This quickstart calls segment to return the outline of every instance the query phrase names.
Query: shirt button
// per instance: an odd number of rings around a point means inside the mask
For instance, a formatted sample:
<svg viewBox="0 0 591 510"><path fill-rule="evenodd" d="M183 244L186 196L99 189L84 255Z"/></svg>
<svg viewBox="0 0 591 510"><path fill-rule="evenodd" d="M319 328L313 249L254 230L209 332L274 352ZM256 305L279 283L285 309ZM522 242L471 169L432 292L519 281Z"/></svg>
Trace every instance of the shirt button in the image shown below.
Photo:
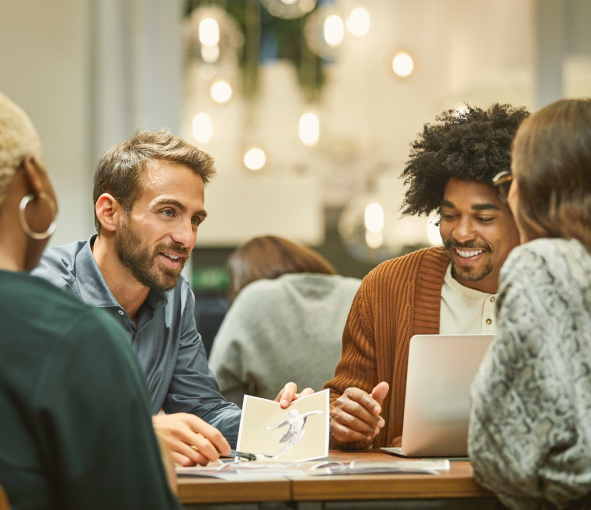
<svg viewBox="0 0 591 510"><path fill-rule="evenodd" d="M124 314L123 310L118 310L118 313L123 316Z"/></svg>
<svg viewBox="0 0 591 510"><path fill-rule="evenodd" d="M494 302L495 301L495 297L493 295L490 299L490 302Z"/></svg>
<svg viewBox="0 0 591 510"><path fill-rule="evenodd" d="M487 325L491 325L492 324L492 320L491 319L487 319L486 322Z"/></svg>

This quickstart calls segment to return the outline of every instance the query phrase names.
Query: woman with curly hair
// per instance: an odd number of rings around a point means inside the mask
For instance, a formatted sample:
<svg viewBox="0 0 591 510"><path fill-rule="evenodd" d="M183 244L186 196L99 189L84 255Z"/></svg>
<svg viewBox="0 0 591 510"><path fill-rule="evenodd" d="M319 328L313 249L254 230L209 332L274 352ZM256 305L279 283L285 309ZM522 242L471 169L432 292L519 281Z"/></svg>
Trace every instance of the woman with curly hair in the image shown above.
<svg viewBox="0 0 591 510"><path fill-rule="evenodd" d="M508 199L524 244L512 252L502 269L499 298L497 302L498 332L473 383L469 446L475 479L496 492L503 503L513 509L560 508L591 508L591 404L591 100L558 100L533 115L518 129L513 148L512 176L508 171L498 179L498 183L512 181Z"/></svg>
<svg viewBox="0 0 591 510"><path fill-rule="evenodd" d="M343 335L342 355L333 379L324 386L331 389L331 433L334 446L347 448L399 446L402 434L409 344L412 336L419 334L492 334L497 330L494 310L500 269L509 253L520 241L509 207L501 201L491 181L498 172L510 169L511 142L519 125L529 114L524 108L496 104L487 110L467 106L466 110L444 112L434 124L427 124L415 142L403 176L408 187L403 206L403 214L429 214L437 210L440 214L440 231L444 246L422 250L382 263L365 278L355 299Z"/></svg>

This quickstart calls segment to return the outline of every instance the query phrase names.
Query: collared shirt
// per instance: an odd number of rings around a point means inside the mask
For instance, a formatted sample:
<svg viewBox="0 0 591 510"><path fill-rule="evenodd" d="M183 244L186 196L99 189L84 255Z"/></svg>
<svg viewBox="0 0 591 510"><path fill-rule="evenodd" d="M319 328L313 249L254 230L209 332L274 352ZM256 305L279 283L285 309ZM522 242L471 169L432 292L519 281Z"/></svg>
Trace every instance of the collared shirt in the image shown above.
<svg viewBox="0 0 591 510"><path fill-rule="evenodd" d="M495 302L497 298L497 294L490 294L466 287L454 279L451 272L451 264L449 264L444 280L441 298L440 321L440 334L496 334Z"/></svg>
<svg viewBox="0 0 591 510"><path fill-rule="evenodd" d="M194 414L219 429L232 446L236 445L241 412L237 406L226 401L219 391L219 387L208 365L205 351L200 335L197 331L194 315L195 302L193 293L186 279L181 275L178 284L170 291L151 290L137 313L137 326L131 319L129 315L112 294L95 260L91 248L97 235L92 235L88 241L81 241L46 250L38 267L33 271L33 275L46 279L58 287L71 292L86 303L105 310L117 318L129 335L126 341L131 341L137 352L140 364L144 370L151 397L152 411L155 415L162 408L167 413L185 412Z"/></svg>

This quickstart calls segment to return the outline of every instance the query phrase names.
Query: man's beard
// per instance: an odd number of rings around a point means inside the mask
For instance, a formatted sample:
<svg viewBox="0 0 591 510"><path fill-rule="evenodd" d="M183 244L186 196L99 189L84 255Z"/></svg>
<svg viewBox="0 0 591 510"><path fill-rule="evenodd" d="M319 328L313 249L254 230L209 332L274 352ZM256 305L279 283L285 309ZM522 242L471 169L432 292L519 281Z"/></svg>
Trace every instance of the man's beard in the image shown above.
<svg viewBox="0 0 591 510"><path fill-rule="evenodd" d="M493 265L490 259L491 250L488 246L478 245L474 242L462 243L458 243L455 239L451 238L445 242L444 247L447 252L451 262L452 268L452 275L456 280L463 281L479 281L489 275L493 270ZM486 258L484 262L484 266L480 270L471 266L464 266L455 263L455 259L453 256L454 248L470 250L484 250L484 255Z"/></svg>
<svg viewBox="0 0 591 510"><path fill-rule="evenodd" d="M148 287L164 291L172 290L177 283L183 268L190 256L190 250L176 243L166 244L162 243L157 245L151 253L147 245L142 245L141 238L131 229L128 218L126 219L121 230L116 236L115 245L119 260L127 267L138 282ZM170 268L160 262L159 257L160 252L171 252L183 258L178 269Z"/></svg>

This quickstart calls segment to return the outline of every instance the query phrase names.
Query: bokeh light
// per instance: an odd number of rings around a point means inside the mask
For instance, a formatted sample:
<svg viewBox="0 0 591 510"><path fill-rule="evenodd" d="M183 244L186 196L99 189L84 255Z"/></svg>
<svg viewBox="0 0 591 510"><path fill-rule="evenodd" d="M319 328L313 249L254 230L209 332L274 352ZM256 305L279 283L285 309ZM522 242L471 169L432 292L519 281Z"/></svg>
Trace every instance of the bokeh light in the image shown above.
<svg viewBox="0 0 591 510"><path fill-rule="evenodd" d="M209 47L217 46L219 42L220 36L219 26L216 20L212 18L205 18L200 22L199 27L199 39L202 45Z"/></svg>
<svg viewBox="0 0 591 510"><path fill-rule="evenodd" d="M299 123L299 134L300 138L305 145L309 146L313 146L318 142L319 136L319 120L317 116L312 113L306 113L301 116Z"/></svg>
<svg viewBox="0 0 591 510"><path fill-rule="evenodd" d="M344 35L344 27L343 20L338 16L333 14L327 17L324 23L324 37L328 45L333 46L337 46L343 41Z"/></svg>
<svg viewBox="0 0 591 510"><path fill-rule="evenodd" d="M211 118L208 114L204 113L199 113L194 117L193 122L193 134L196 140L203 143L210 141L213 135L213 126Z"/></svg>
<svg viewBox="0 0 591 510"><path fill-rule="evenodd" d="M365 226L368 231L373 233L377 233L382 231L384 227L384 212L382 206L375 202L368 205L365 209Z"/></svg>
<svg viewBox="0 0 591 510"><path fill-rule="evenodd" d="M369 14L366 9L360 8L355 8L351 13L347 21L347 30L354 35L359 37L365 35L369 31L370 23L370 18Z"/></svg>
<svg viewBox="0 0 591 510"><path fill-rule="evenodd" d="M412 73L414 66L413 60L408 54L404 53L398 53L394 58L392 63L393 69L396 74L401 77L407 77Z"/></svg>
<svg viewBox="0 0 591 510"><path fill-rule="evenodd" d="M207 46L203 45L201 48L201 56L204 62L208 64L212 64L216 62L219 58L220 52L219 46L216 45L212 46Z"/></svg>
<svg viewBox="0 0 591 510"><path fill-rule="evenodd" d="M254 171L259 170L265 165L266 161L266 156L263 150L259 148L252 148L245 153L244 159L244 163L247 168Z"/></svg>
<svg viewBox="0 0 591 510"><path fill-rule="evenodd" d="M228 101L232 96L232 90L231 85L224 81L217 81L212 85L211 90L211 95L214 100L219 103L224 103Z"/></svg>

